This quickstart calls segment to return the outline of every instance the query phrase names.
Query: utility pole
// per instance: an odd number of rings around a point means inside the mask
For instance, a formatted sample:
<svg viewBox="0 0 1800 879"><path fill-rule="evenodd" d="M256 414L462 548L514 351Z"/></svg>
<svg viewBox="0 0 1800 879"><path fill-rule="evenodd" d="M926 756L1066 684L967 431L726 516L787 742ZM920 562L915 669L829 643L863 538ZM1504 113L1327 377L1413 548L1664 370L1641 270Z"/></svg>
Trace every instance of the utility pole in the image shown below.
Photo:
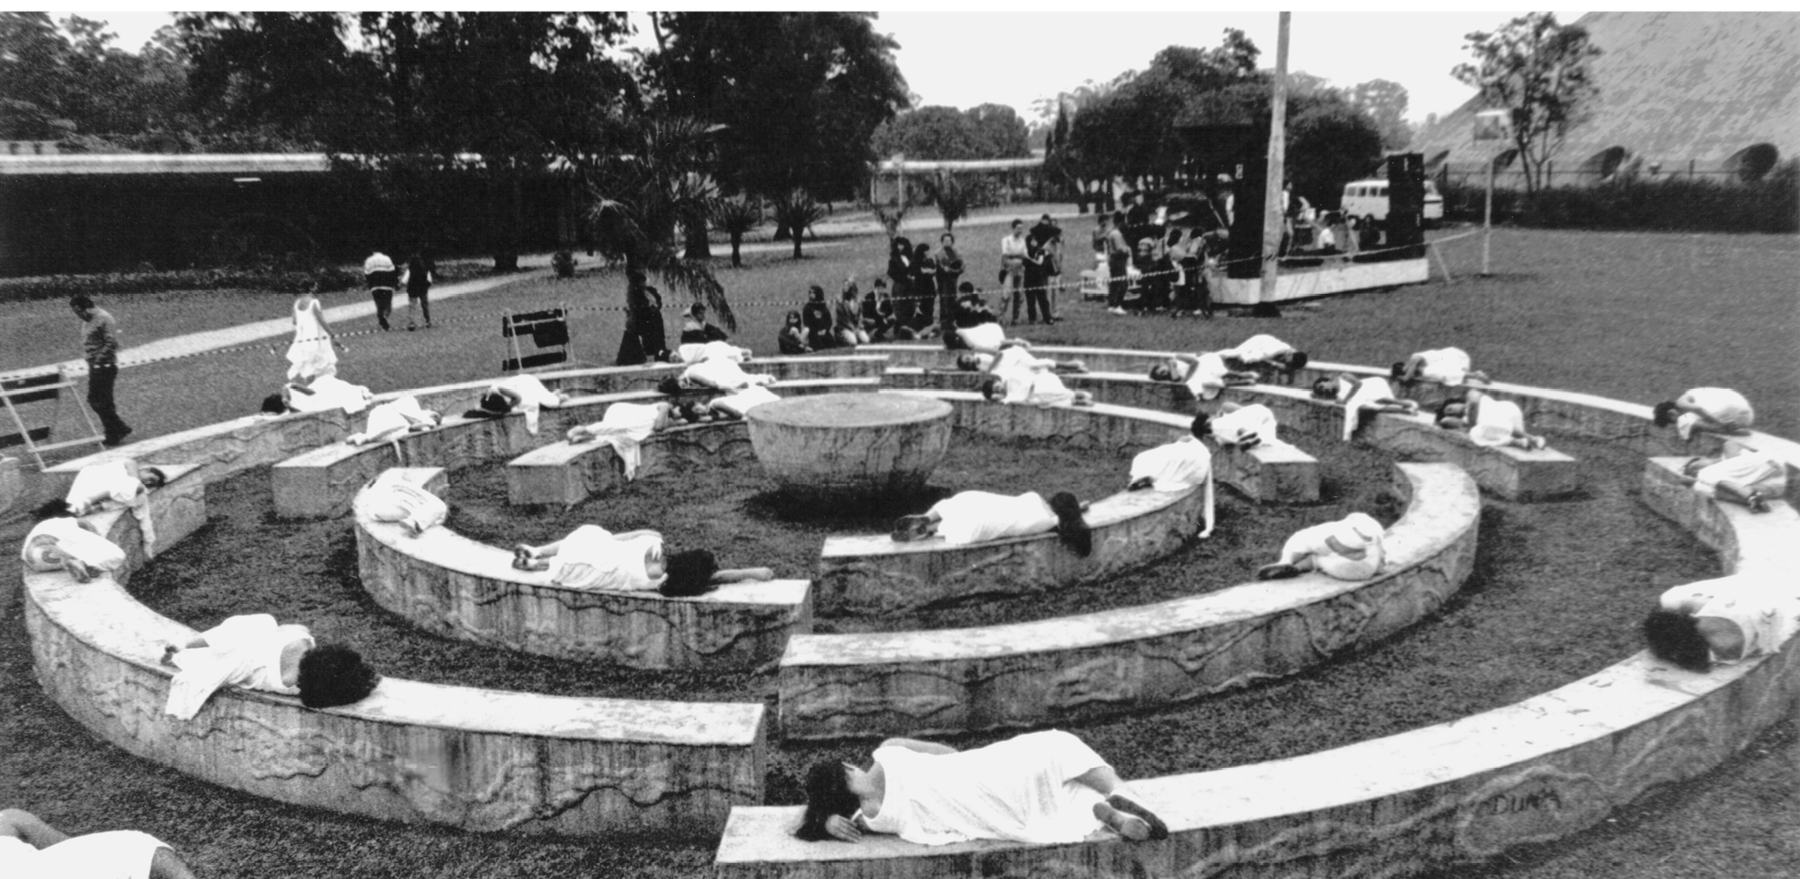
<svg viewBox="0 0 1800 879"><path fill-rule="evenodd" d="M1285 226L1286 200L1284 196L1284 184L1286 80L1291 12L1280 12L1276 64L1271 103L1271 124L1264 187L1264 219L1261 274L1258 303L1270 303L1275 301L1279 250Z"/></svg>

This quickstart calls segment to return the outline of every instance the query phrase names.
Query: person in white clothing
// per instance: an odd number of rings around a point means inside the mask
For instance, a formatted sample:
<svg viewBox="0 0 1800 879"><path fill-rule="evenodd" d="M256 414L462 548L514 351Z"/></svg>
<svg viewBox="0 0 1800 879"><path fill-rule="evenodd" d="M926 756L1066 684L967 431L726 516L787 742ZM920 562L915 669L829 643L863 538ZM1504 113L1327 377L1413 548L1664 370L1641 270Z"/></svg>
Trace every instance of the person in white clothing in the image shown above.
<svg viewBox="0 0 1800 879"><path fill-rule="evenodd" d="M1232 371L1255 371L1265 383L1279 374L1291 386L1295 372L1305 367L1309 360L1308 356L1287 343L1269 334L1256 334L1235 347L1218 352Z"/></svg>
<svg viewBox="0 0 1800 879"><path fill-rule="evenodd" d="M513 566L522 571L547 571L549 584L580 590L655 591L674 598L705 594L723 583L772 580L773 572L767 568L720 570L710 550L693 550L666 555L661 534L648 529L615 534L598 525L583 524L562 539L536 546L521 543L515 546Z"/></svg>
<svg viewBox="0 0 1800 879"><path fill-rule="evenodd" d="M191 720L220 686L232 685L298 697L306 707L315 709L353 704L372 694L380 678L352 648L335 644L317 645L305 625L280 625L268 614L232 616L183 645L166 645L163 662L179 669L172 679L165 714Z"/></svg>
<svg viewBox="0 0 1800 879"><path fill-rule="evenodd" d="M728 395L716 398L705 404L714 416L735 419L742 419L754 408L765 403L777 401L781 398L764 387L754 386Z"/></svg>
<svg viewBox="0 0 1800 879"><path fill-rule="evenodd" d="M413 395L404 395L375 406L369 410L364 431L347 436L345 441L353 445L362 445L394 441L410 433L425 430L441 424L441 415L435 411L424 409Z"/></svg>
<svg viewBox="0 0 1800 879"><path fill-rule="evenodd" d="M901 738L886 739L873 752L867 769L830 759L811 766L805 782L807 805L796 835L801 840L858 842L865 833L890 834L918 845L939 845L985 838L1045 844L1080 842L1105 827L1132 841L1167 839L1167 825L1129 792L1113 768L1078 737L1058 729L1028 733L965 752L940 744Z"/></svg>
<svg viewBox="0 0 1800 879"><path fill-rule="evenodd" d="M641 443L653 432L667 428L671 422L673 407L669 402L643 403L618 402L610 405L600 421L570 428L566 436L569 443L597 442L613 448L621 465L625 480L634 479L641 460Z"/></svg>
<svg viewBox="0 0 1800 879"><path fill-rule="evenodd" d="M372 404L373 394L366 386L354 385L333 375L317 376L307 383L287 383L280 394L273 394L263 400L262 413L277 415L296 412L323 412L339 410L351 415L362 412Z"/></svg>
<svg viewBox="0 0 1800 879"><path fill-rule="evenodd" d="M72 836L61 831L29 812L19 808L0 809L0 875L12 879L194 879L195 875L167 843L151 835L135 830L113 830Z"/></svg>
<svg viewBox="0 0 1800 879"><path fill-rule="evenodd" d="M1202 438L1210 436L1221 445L1247 450L1263 445L1279 444L1277 419L1273 411L1263 404L1241 404L1227 402L1221 404L1219 413L1210 417L1204 413L1196 415L1193 427L1194 436Z"/></svg>
<svg viewBox="0 0 1800 879"><path fill-rule="evenodd" d="M293 305L294 336L286 355L289 366L287 377L288 382L304 385L319 377L335 375L337 361L336 349L341 347L332 334L323 313L322 306L313 292L302 292L296 296Z"/></svg>
<svg viewBox="0 0 1800 879"><path fill-rule="evenodd" d="M377 477L372 483L363 500L363 508L374 521L399 523L415 536L443 523L447 517L447 504L436 495L409 481L398 478L397 472L390 470Z"/></svg>
<svg viewBox="0 0 1800 879"><path fill-rule="evenodd" d="M1084 558L1092 552L1092 534L1081 515L1087 506L1071 493L1059 492L1046 501L1035 491L1012 496L979 491L964 491L935 503L926 513L899 517L890 538L897 542L910 542L940 535L949 545L963 545L1056 531L1064 544Z"/></svg>
<svg viewBox="0 0 1800 879"><path fill-rule="evenodd" d="M1419 411L1418 402L1398 398L1385 378L1375 377L1356 377L1346 372L1333 377L1321 377L1314 382L1311 393L1315 399L1335 400L1344 406L1344 428L1342 437L1345 442L1351 440L1365 410L1405 412L1412 415Z"/></svg>
<svg viewBox="0 0 1800 879"><path fill-rule="evenodd" d="M702 389L735 391L755 386L772 384L776 379L770 374L749 374L735 361L723 358L713 358L690 364L675 381L675 389Z"/></svg>
<svg viewBox="0 0 1800 879"><path fill-rule="evenodd" d="M1765 578L1735 575L1676 586L1661 594L1658 605L1645 619L1642 628L1649 650L1658 659L1692 671L1705 673L1714 664L1730 664L1756 656L1776 653L1800 628L1800 593L1790 583Z"/></svg>
<svg viewBox="0 0 1800 879"><path fill-rule="evenodd" d="M1199 486L1203 493L1203 524L1198 536L1203 539L1211 536L1215 523L1214 476L1210 451L1201 440L1206 415L1198 415L1192 423L1189 435L1139 453L1133 459L1129 471L1127 491L1154 490L1160 492L1182 492Z"/></svg>
<svg viewBox="0 0 1800 879"><path fill-rule="evenodd" d="M538 432L541 408L560 408L571 396L560 389L553 391L534 375L516 374L489 385L479 400L478 409L468 414L496 417L518 410L523 412L528 433L534 435Z"/></svg>
<svg viewBox="0 0 1800 879"><path fill-rule="evenodd" d="M1689 439L1695 429L1718 433L1736 434L1747 430L1754 424L1754 411L1745 397L1737 391L1724 388L1703 387L1691 389L1675 400L1660 402L1653 409L1653 422L1660 427L1675 426L1683 440Z"/></svg>
<svg viewBox="0 0 1800 879"><path fill-rule="evenodd" d="M1297 576L1306 571L1316 570L1336 579L1351 581L1367 580L1378 574L1384 558L1383 530L1378 521L1359 511L1337 521L1311 526L1297 531L1285 542L1278 561L1258 569L1257 576L1259 580L1283 579Z"/></svg>
<svg viewBox="0 0 1800 879"><path fill-rule="evenodd" d="M1055 372L1062 368L1074 372L1086 372L1079 361L1064 363L1032 356L1025 346L1009 346L1001 349L989 366L989 377L982 383L982 394L990 401L1011 404L1027 404L1041 406L1092 406L1093 398L1090 392L1069 390Z"/></svg>
<svg viewBox="0 0 1800 879"><path fill-rule="evenodd" d="M64 571L79 582L88 582L99 572L115 572L127 561L124 550L96 532L92 525L80 519L64 515L60 504L51 504L39 510L40 519L28 533L21 547L21 559L28 569L40 572Z"/></svg>
<svg viewBox="0 0 1800 879"><path fill-rule="evenodd" d="M78 472L64 498L67 514L76 518L107 510L128 510L137 522L146 555L153 555L160 549L157 545L155 523L149 507L149 491L166 485L166 474L155 466L140 466L135 460L123 459L86 465Z"/></svg>
<svg viewBox="0 0 1800 879"><path fill-rule="evenodd" d="M753 356L751 349L732 345L727 342L714 340L702 343L685 343L678 346L676 353L677 361L683 363L695 363L716 359L725 359L740 363L749 362Z"/></svg>
<svg viewBox="0 0 1800 879"><path fill-rule="evenodd" d="M1204 352L1197 354L1178 354L1150 368L1148 375L1153 381L1184 383L1197 399L1208 400L1216 398L1226 387L1255 384L1260 376L1253 372L1232 369L1222 355L1216 352Z"/></svg>
<svg viewBox="0 0 1800 879"><path fill-rule="evenodd" d="M1477 445L1489 448L1511 446L1531 450L1540 450L1547 447L1546 437L1528 433L1523 412L1516 403L1491 397L1479 390L1469 389L1461 399L1447 399L1438 405L1435 422L1439 427L1451 430L1467 430L1471 440Z"/></svg>
<svg viewBox="0 0 1800 879"><path fill-rule="evenodd" d="M1683 465L1683 481L1703 496L1747 506L1755 513L1768 512L1770 500L1784 498L1787 488L1787 468L1784 461L1735 441L1726 441L1720 458L1694 457Z"/></svg>
<svg viewBox="0 0 1800 879"><path fill-rule="evenodd" d="M1471 357L1460 348L1450 347L1439 349L1432 349L1413 353L1406 361L1393 363L1389 377L1408 387L1420 382L1432 382L1449 386L1460 386L1472 380L1483 383L1490 383L1488 373L1473 369Z"/></svg>

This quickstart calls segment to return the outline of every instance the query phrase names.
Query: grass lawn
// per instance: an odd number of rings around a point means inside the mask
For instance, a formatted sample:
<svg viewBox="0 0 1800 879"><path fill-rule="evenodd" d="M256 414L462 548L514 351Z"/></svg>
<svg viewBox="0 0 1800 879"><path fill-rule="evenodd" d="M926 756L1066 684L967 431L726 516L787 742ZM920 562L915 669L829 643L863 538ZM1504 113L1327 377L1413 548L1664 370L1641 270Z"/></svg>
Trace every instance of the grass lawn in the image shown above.
<svg viewBox="0 0 1800 879"><path fill-rule="evenodd" d="M1019 329L1036 342L1206 351L1269 331L1322 359L1384 364L1419 348L1460 345L1497 378L1650 402L1699 384L1738 387L1758 406L1759 428L1800 436L1800 369L1792 365L1800 244L1790 237L1503 231L1495 236L1494 278L1472 279L1480 241L1467 238L1444 249L1458 281L1329 300L1274 319L1119 318L1065 298L1060 325ZM1638 648L1634 624L1660 589L1712 573L1712 556L1635 500L1640 463L1598 447L1558 440L1582 461L1589 491L1577 499L1547 504L1486 503L1475 578L1441 615L1372 649L1293 678L1181 707L1075 728L1128 777L1205 769L1285 756L1385 735L1517 701L1608 665ZM0 623L0 794L73 831L135 826L175 842L204 876L535 876L551 874L695 877L707 875L712 847L633 839L601 845L475 835L381 824L279 805L206 785L98 745L37 688L17 614ZM742 692L746 698L770 698L773 679L687 681L678 676L619 675L465 647L417 635L376 609L355 586L354 544L345 522L287 523L267 519L267 474L252 471L209 492L213 524L140 576L135 585L162 612L200 626L249 602L386 651L377 663L399 675L581 692ZM1791 724L1781 724L1721 770L1653 794L1578 837L1443 874L1518 879L1606 879L1791 876L1800 858L1800 785ZM420 333L364 333L373 320L352 322L341 375L382 390L490 376L501 354L497 315L560 301L609 309L621 299L617 273L599 269L571 281L535 280L441 303L438 329ZM777 572L803 567L825 524L783 520L749 473L712 473L640 484L598 515L656 525L677 545L715 545L729 565L763 559L716 524L743 510L766 516L749 529L788 529ZM119 387L125 415L145 436L242 414L281 380L279 350L191 358L126 371ZM797 263L781 253L746 256L747 268L721 271L739 311L738 340L770 352L775 328L811 282L834 289L851 270L866 280L885 264L880 236L815 250ZM1119 584L1117 601L1150 600L1156 587L1231 582L1274 549L1300 516L1325 518L1326 507L1295 511L1256 508L1229 498L1219 538ZM1062 451L1008 443L1009 465L982 476L1003 482L1054 469L1087 497L1113 490L1124 462L1067 461ZM492 540L559 535L580 517L521 523L498 505L457 495L458 528ZM793 802L807 761L864 753L868 744L790 746L771 735L770 802ZM1343 502L1372 506L1381 455L1336 447L1316 449ZM578 312L575 339L584 358L608 362L620 328L616 311ZM974 278L994 270L1001 225L959 233ZM999 606L947 608L938 624L989 621ZM49 360L67 356L74 330L45 344ZM473 492L493 474L474 471L452 482ZM975 475L952 464L941 481L960 487ZM1064 226L1085 241L1086 220ZM821 621L860 628L867 620Z"/></svg>

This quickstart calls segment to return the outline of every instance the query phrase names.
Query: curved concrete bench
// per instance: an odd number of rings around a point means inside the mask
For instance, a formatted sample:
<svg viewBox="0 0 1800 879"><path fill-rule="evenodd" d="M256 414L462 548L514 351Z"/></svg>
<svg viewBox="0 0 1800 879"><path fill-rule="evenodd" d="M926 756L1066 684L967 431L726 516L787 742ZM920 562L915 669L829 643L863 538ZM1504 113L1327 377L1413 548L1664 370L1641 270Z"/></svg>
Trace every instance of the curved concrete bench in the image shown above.
<svg viewBox="0 0 1800 879"><path fill-rule="evenodd" d="M507 463L508 502L513 505L549 505L574 506L595 495L617 491L624 483L621 463L613 447L593 442L571 443L565 440L527 452ZM638 478L659 473L674 465L710 462L754 465L756 460L744 421L732 420L672 427L652 434L641 444Z"/></svg>
<svg viewBox="0 0 1800 879"><path fill-rule="evenodd" d="M583 591L545 583L545 575L515 570L511 551L473 541L440 526L414 538L402 526L371 520L363 510L360 491L354 509L360 576L365 589L378 604L424 630L446 637L540 655L606 661L636 668L751 669L778 659L790 632L811 630L810 583L803 579L727 584L701 597L674 599L652 592ZM442 494L442 470L435 468L396 468L384 478L400 478Z"/></svg>
<svg viewBox="0 0 1800 879"><path fill-rule="evenodd" d="M1480 861L1518 845L1550 841L1584 830L1657 785L1691 778L1715 768L1789 713L1800 689L1800 639L1792 639L1778 653L1698 675L1668 666L1642 652L1593 675L1531 699L1450 722L1291 759L1133 781L1133 788L1170 824L1172 839L1161 845L1125 844L1112 837L1056 847L984 842L925 848L878 836L855 845L799 842L790 835L801 813L797 807L735 807L714 861L719 877L836 877L1027 874L1065 867L1101 875L1224 875L1279 866L1280 874L1293 876L1398 875ZM1790 580L1800 558L1797 522L1728 509L1715 511L1732 536L1719 540L1724 571ZM1684 505L1711 504L1684 488L1663 500ZM1792 444L1782 440L1789 464L1800 463Z"/></svg>
<svg viewBox="0 0 1800 879"><path fill-rule="evenodd" d="M123 509L104 510L81 517L100 534L125 551L126 565L114 575L122 583L128 582L130 574L147 560L190 535L206 524L205 484L199 477L199 468L191 465L159 465L168 480L164 485L147 492L149 514L156 533L158 546L145 546L139 521L130 511Z"/></svg>
<svg viewBox="0 0 1800 879"><path fill-rule="evenodd" d="M1423 618L1459 589L1473 567L1480 503L1473 481L1451 464L1397 464L1395 488L1411 500L1407 512L1387 533L1384 572L1369 581L1344 582L1317 573L1278 583L1252 583L1172 601L1037 622L968 629L840 635L797 635L790 640L780 668L780 719L783 735L796 738L947 733L1011 726L1066 723L1171 704L1261 680L1295 673L1354 645L1371 643Z"/></svg>
<svg viewBox="0 0 1800 879"><path fill-rule="evenodd" d="M299 413L281 416L249 416L139 441L58 464L45 471L47 490L57 497L65 496L79 470L91 464L132 459L140 464L195 466L193 477L206 484L247 469L287 459L317 446L338 442L353 431L351 417L340 411L317 413Z"/></svg>

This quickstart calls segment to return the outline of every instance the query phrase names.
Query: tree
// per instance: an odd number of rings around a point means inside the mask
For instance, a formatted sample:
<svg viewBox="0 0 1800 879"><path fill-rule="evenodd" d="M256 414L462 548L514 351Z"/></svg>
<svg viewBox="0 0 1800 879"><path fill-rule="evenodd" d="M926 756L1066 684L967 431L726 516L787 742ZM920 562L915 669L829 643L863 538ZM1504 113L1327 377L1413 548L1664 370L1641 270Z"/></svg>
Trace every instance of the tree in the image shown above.
<svg viewBox="0 0 1800 879"><path fill-rule="evenodd" d="M1526 183L1528 199L1535 199L1538 190L1548 184L1543 175L1549 162L1561 145L1569 127L1583 120L1586 106L1599 91L1591 76L1590 63L1602 50L1590 44L1587 30L1577 25L1560 26L1553 13L1529 13L1513 19L1496 31L1467 33L1465 47L1476 60L1457 65L1451 72L1456 79L1479 90L1481 99L1490 107L1511 110L1512 135Z"/></svg>
<svg viewBox="0 0 1800 879"><path fill-rule="evenodd" d="M715 226L728 234L731 247L731 260L733 268L742 267L740 249L743 236L763 223L763 213L760 205L741 195L736 197L716 199L712 207L712 218Z"/></svg>
<svg viewBox="0 0 1800 879"><path fill-rule="evenodd" d="M1391 151L1403 150L1411 141L1412 131L1405 118L1410 98L1406 88L1398 83L1383 79L1376 79L1355 85L1347 94L1350 104L1368 113L1374 121L1381 136L1383 150Z"/></svg>
<svg viewBox="0 0 1800 879"><path fill-rule="evenodd" d="M1368 115L1348 102L1336 90L1298 97L1291 106L1287 121L1286 174L1295 194L1306 198L1315 205L1335 203L1342 193L1344 184L1366 176L1370 165L1380 158L1383 146L1380 133Z"/></svg>
<svg viewBox="0 0 1800 879"><path fill-rule="evenodd" d="M1013 158L1030 156L1030 150L1025 123L1011 106L986 103L963 112L976 145L975 158Z"/></svg>
<svg viewBox="0 0 1800 879"><path fill-rule="evenodd" d="M910 159L923 160L963 160L990 157L982 155L976 132L963 112L952 107L932 105L902 113L878 128L873 136L874 154L884 159L898 153Z"/></svg>
<svg viewBox="0 0 1800 879"><path fill-rule="evenodd" d="M802 240L805 231L825 216L824 208L804 189L796 188L777 197L773 204L773 210L777 223L792 230L793 258L797 260L802 258Z"/></svg>
<svg viewBox="0 0 1800 879"><path fill-rule="evenodd" d="M945 233L953 231L954 223L968 216L972 207L987 201L989 188L978 178L966 180L953 173L941 173L932 178L927 178L924 185L936 205L944 224Z"/></svg>
<svg viewBox="0 0 1800 879"><path fill-rule="evenodd" d="M111 149L133 145L143 134L176 129L186 99L185 58L171 54L166 44L152 43L141 57L124 52L113 45L116 35L106 30L106 23L73 15L55 25L45 13L0 12L0 136L28 139L59 139L66 148Z"/></svg>

